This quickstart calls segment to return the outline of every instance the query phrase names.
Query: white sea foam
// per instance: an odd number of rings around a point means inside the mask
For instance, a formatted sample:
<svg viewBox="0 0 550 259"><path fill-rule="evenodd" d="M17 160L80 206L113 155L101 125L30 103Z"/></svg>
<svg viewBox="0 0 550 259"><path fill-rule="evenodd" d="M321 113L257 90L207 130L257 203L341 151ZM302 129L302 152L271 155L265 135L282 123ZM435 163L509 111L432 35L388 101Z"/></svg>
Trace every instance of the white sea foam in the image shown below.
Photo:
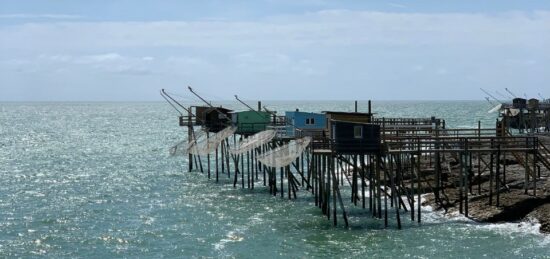
<svg viewBox="0 0 550 259"><path fill-rule="evenodd" d="M434 210L432 206L426 205L428 206L422 206L422 211L427 213L422 214L423 221L428 222L450 222L465 223L474 228L481 230L486 230L494 232L501 235L511 235L512 237L533 235L541 238L539 245L543 246L550 245L550 235L539 232L541 224L534 218L529 218L519 222L489 223L483 223L475 221L459 213L459 211L454 211L447 213L440 210ZM421 195L422 203L425 199L425 195Z"/></svg>

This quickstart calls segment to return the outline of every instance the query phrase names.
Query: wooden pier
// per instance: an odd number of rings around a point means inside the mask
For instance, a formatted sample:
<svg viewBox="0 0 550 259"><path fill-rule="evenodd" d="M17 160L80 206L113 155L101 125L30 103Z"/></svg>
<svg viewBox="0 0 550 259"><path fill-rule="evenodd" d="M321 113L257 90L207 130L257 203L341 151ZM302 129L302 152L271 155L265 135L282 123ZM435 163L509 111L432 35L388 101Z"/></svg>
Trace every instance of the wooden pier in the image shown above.
<svg viewBox="0 0 550 259"><path fill-rule="evenodd" d="M524 174L523 190L526 194L537 196L537 180L548 176L541 173L541 167L550 170L550 150L535 136L511 136L506 128L482 128L466 129L450 129L445 127L445 120L433 117L421 118L376 118L368 109L368 113L349 113L329 112L333 117L322 135L317 128L308 147L289 164L281 167L269 167L259 160L261 156L294 140L302 129L293 128L291 137L279 134L269 142L237 154L232 151L240 141L271 126L281 127L282 118L265 119L267 112L248 111L248 115L257 114L261 125L252 125L242 122L247 128L221 141L212 152L205 156L188 154L188 171L201 171L218 182L221 177L232 178L233 187L254 189L260 186L268 188L271 195L295 200L300 190L313 196L315 205L335 226L341 219L346 227L350 224L346 208L352 206L368 210L373 217L384 221L385 226L389 225L389 215L393 215L397 227L401 229L403 216L421 224L422 219L421 196L431 192L439 205L444 208L455 204L446 196L450 185L458 194L459 212L469 216L469 201L476 196L487 195L491 198L486 206L500 206L500 192L506 191L506 177L512 174ZM192 140L199 130L214 133L224 127L203 128L201 124L207 124L208 116L197 117L197 107L184 107L188 114L180 116L180 125L186 127L188 138ZM524 168L523 172L507 170L507 163L501 162L511 156ZM481 179L489 177L490 188L481 188ZM231 115L231 111L213 108L209 111ZM341 121L342 116L352 118L351 121ZM351 193L350 197L343 197L343 193Z"/></svg>

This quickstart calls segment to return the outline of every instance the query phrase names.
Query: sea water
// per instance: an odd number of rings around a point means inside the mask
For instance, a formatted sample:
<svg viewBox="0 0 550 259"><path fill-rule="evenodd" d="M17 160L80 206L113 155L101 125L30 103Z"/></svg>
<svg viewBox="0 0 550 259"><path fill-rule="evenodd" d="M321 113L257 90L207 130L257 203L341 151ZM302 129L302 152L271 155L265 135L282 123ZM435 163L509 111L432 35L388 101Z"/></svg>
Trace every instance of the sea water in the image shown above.
<svg viewBox="0 0 550 259"><path fill-rule="evenodd" d="M370 211L354 207L347 202L350 224L349 228L344 228L339 214L339 226L334 227L314 204L311 194L303 190L297 193L299 199L291 200L270 196L267 189L258 182L254 190L234 188L230 179L222 175L218 184L201 172L188 172L185 157L169 157L169 147L186 138L186 129L178 126L178 114L167 103L0 103L0 257L27 257L31 256L66 257L230 257L249 258L298 257L347 257L352 258L373 257L380 258L391 257L436 258L445 257L550 258L550 238L538 233L537 222L525 222L498 224L479 224L459 216L450 217L425 207L421 224L411 222L407 214L402 214L403 228L399 231L390 211L390 227L384 228L383 220L373 219ZM482 101L386 101L372 103L377 117L423 117L434 116L446 119L447 127L476 128L479 120L483 127L495 127L496 115L486 113L492 106ZM262 104L282 115L286 109L317 112L327 110L353 111L353 101L267 101ZM242 110L247 108L232 102L221 103L225 107ZM359 101L359 111L367 111L367 102Z"/></svg>

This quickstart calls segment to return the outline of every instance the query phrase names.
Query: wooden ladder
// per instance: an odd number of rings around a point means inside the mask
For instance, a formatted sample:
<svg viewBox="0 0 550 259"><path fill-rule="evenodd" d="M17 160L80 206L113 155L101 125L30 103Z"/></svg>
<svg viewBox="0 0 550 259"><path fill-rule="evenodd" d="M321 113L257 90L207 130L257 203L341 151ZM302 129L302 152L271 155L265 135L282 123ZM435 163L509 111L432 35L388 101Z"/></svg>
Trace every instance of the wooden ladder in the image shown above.
<svg viewBox="0 0 550 259"><path fill-rule="evenodd" d="M536 154L537 158L537 162L538 162L543 165L549 170L550 170L550 151L541 141L537 141L538 143L537 153ZM519 152L512 152L512 154L519 164L520 164L525 168L526 168L530 176L535 177L536 168L532 168L532 166L528 165L525 164L525 161L523 155L518 153ZM507 136L512 136L512 135L509 131L505 131Z"/></svg>
<svg viewBox="0 0 550 259"><path fill-rule="evenodd" d="M550 170L550 151L543 143L539 141L538 147L537 154L538 161L542 164L549 170Z"/></svg>

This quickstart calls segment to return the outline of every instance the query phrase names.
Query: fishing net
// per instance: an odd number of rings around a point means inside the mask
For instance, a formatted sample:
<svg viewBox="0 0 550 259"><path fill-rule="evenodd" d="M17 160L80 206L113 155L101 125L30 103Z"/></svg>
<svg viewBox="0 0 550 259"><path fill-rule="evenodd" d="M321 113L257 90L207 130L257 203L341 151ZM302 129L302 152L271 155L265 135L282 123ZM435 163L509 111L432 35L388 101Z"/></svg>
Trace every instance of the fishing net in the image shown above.
<svg viewBox="0 0 550 259"><path fill-rule="evenodd" d="M501 110L501 109L503 105L501 104L499 104L497 105L487 112L489 113L493 113L498 111Z"/></svg>
<svg viewBox="0 0 550 259"><path fill-rule="evenodd" d="M273 139L276 135L278 133L274 130L266 130L255 134L239 142L236 147L234 147L231 151L232 154L241 154L245 152L253 149L267 143Z"/></svg>
<svg viewBox="0 0 550 259"><path fill-rule="evenodd" d="M311 141L311 137L304 137L304 138L293 140L286 144L269 151L257 158L263 164L267 166L276 168L279 167L284 167L291 164L299 156L300 156L305 149Z"/></svg>
<svg viewBox="0 0 550 259"><path fill-rule="evenodd" d="M182 141L177 143L169 149L169 154L172 156L181 155L185 155L187 152L187 141Z"/></svg>
<svg viewBox="0 0 550 259"><path fill-rule="evenodd" d="M201 131L194 132L192 137L191 138L191 143L187 140L183 140L177 143L169 149L169 154L172 156L187 155L192 144L196 143L197 140L200 139L206 138L206 132L201 130Z"/></svg>
<svg viewBox="0 0 550 259"><path fill-rule="evenodd" d="M235 133L237 127L230 126L212 135L205 137L206 133L200 136L197 133L190 142L187 150L189 154L200 155L206 155L214 151L222 141Z"/></svg>

